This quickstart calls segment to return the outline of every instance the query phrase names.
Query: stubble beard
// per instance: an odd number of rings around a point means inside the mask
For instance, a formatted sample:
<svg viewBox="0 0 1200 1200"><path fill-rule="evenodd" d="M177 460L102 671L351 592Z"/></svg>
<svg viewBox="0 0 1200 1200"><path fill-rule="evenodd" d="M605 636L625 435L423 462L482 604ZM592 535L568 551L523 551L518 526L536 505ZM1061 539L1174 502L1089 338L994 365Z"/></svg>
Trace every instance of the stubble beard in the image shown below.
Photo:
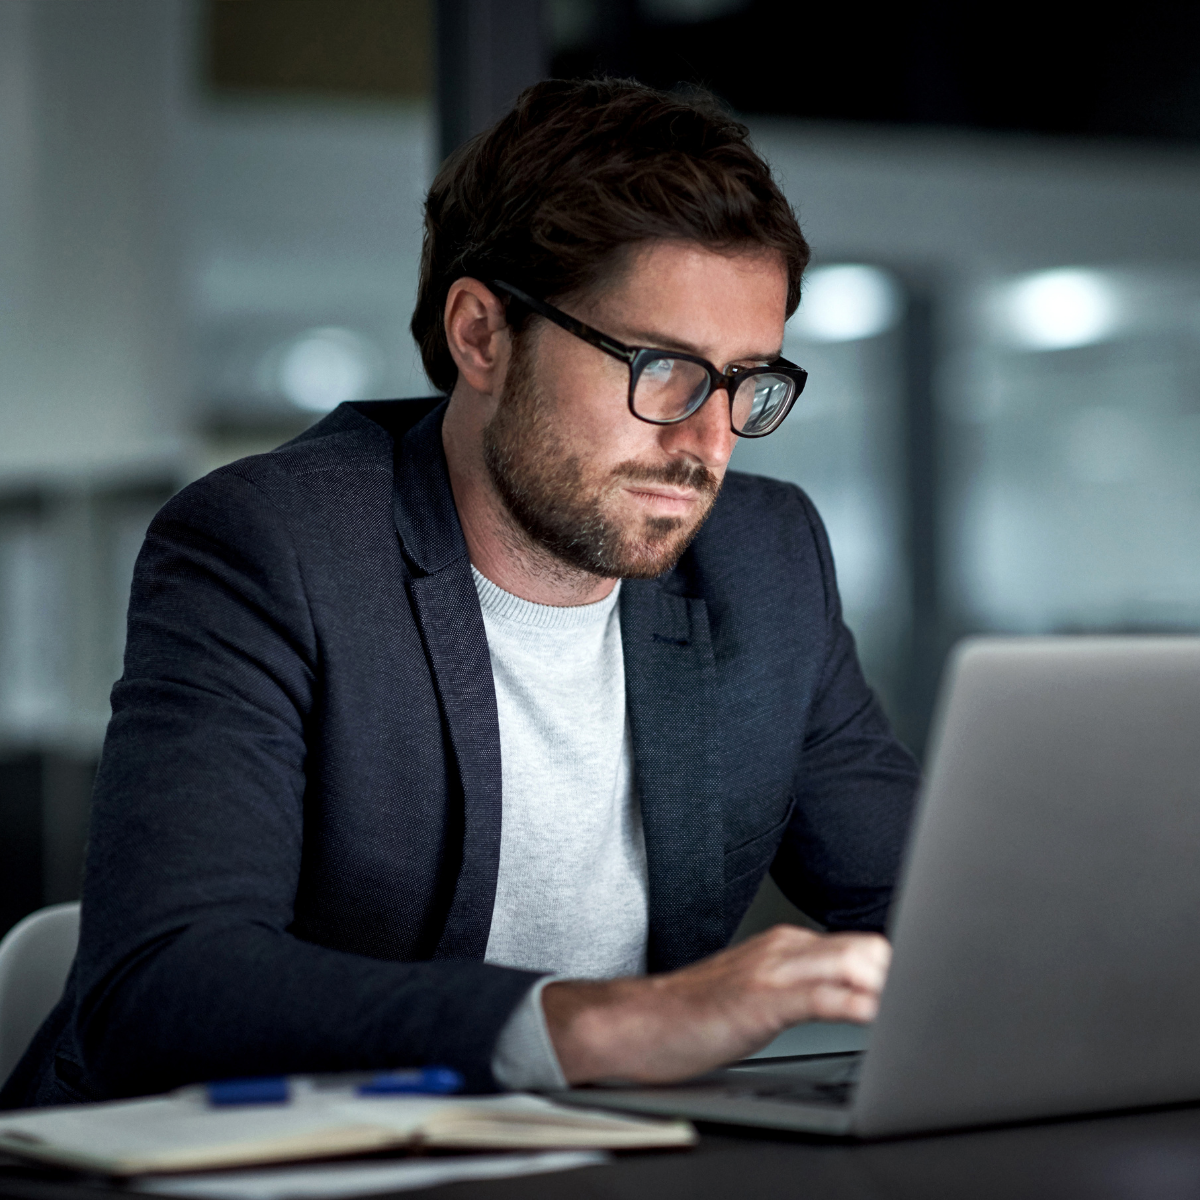
<svg viewBox="0 0 1200 1200"><path fill-rule="evenodd" d="M679 459L658 467L631 461L620 464L601 480L589 480L580 456L567 453L550 424L548 406L534 379L532 348L526 338L518 337L503 391L496 412L483 431L483 454L488 473L515 526L532 544L563 565L602 578L655 578L675 565L711 511L721 483L704 465ZM701 499L700 512L693 518L647 516L620 523L607 509L606 501L630 483L658 484L693 489Z"/></svg>

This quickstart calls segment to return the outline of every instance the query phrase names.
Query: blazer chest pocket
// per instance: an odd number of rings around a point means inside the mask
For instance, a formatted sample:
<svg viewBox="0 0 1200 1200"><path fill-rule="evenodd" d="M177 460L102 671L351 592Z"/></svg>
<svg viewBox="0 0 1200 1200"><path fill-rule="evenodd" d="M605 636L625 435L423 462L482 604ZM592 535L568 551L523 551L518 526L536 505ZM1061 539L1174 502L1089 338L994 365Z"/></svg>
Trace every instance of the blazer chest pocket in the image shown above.
<svg viewBox="0 0 1200 1200"><path fill-rule="evenodd" d="M756 873L761 877L773 860L784 831L791 816L792 808L790 803L782 818L771 827L734 847L724 852L724 877L727 889L749 875Z"/></svg>

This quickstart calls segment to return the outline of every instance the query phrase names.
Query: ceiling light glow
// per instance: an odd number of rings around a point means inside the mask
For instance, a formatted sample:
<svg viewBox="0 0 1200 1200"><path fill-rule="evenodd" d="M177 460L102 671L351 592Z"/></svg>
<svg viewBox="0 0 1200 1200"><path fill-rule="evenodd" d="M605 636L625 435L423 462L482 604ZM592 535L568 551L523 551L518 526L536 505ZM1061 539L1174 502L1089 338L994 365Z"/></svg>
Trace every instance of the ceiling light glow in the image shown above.
<svg viewBox="0 0 1200 1200"><path fill-rule="evenodd" d="M298 407L313 411L328 411L347 400L362 399L373 378L373 348L359 335L347 329L328 327L310 330L293 341L279 360L278 385L283 394Z"/></svg>
<svg viewBox="0 0 1200 1200"><path fill-rule="evenodd" d="M1119 297L1112 281L1099 271L1072 268L1046 271L1027 276L1008 286L1001 300L1002 320L1010 337L1017 345L1030 350L1050 350L1080 347L1106 340L1117 331L1120 314Z"/></svg>
<svg viewBox="0 0 1200 1200"><path fill-rule="evenodd" d="M788 323L788 332L810 340L829 342L851 341L877 336L892 327L899 318L902 308L900 291L892 277L880 268L859 264L839 264L814 268L805 277L801 305Z"/></svg>

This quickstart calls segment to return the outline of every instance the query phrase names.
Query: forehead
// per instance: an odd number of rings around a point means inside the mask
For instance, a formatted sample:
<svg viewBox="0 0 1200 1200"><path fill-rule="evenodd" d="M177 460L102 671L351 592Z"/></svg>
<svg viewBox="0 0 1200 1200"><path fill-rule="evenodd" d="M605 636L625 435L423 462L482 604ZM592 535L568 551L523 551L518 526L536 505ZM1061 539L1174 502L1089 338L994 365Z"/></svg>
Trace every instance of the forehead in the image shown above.
<svg viewBox="0 0 1200 1200"><path fill-rule="evenodd" d="M610 278L593 293L587 306L596 321L606 320L613 335L656 333L713 348L746 342L748 353L779 348L786 314L787 276L782 253L759 247L743 247L722 251L685 241L656 241L629 248Z"/></svg>

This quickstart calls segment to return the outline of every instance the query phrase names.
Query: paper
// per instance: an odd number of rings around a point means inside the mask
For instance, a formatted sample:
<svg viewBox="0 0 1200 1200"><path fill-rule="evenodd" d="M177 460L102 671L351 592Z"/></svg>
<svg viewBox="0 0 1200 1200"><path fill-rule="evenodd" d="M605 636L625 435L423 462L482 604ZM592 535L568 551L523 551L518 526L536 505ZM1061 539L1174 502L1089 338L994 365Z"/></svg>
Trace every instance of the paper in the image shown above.
<svg viewBox="0 0 1200 1200"><path fill-rule="evenodd" d="M143 1175L252 1166L374 1152L413 1145L444 1148L511 1151L633 1149L693 1145L696 1131L685 1121L654 1121L560 1106L544 1098L525 1094L449 1098L412 1096L358 1097L344 1090L297 1085L291 1103L210 1108L201 1090L190 1089L164 1097L39 1109L0 1115L0 1149L27 1158L106 1174Z"/></svg>
<svg viewBox="0 0 1200 1200"><path fill-rule="evenodd" d="M144 1177L130 1182L134 1191L170 1197L192 1197L216 1200L288 1200L292 1198L339 1197L417 1189L459 1180L510 1177L552 1172L605 1163L612 1157L604 1152L556 1152L526 1155L495 1155L300 1167L272 1168L233 1172Z"/></svg>

